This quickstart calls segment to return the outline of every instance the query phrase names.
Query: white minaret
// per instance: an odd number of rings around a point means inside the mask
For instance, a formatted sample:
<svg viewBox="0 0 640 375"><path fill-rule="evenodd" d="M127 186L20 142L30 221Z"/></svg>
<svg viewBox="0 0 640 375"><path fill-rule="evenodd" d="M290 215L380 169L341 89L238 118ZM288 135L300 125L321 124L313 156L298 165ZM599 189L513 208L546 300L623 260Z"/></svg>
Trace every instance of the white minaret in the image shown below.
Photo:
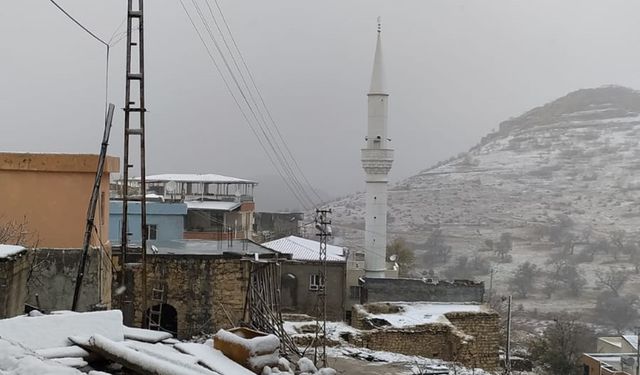
<svg viewBox="0 0 640 375"><path fill-rule="evenodd" d="M387 204L387 176L391 168L393 160L393 151L389 145L390 140L387 136L387 128L388 96L384 77L381 41L381 30L380 19L378 19L378 34L370 89L368 95L368 127L366 139L366 148L361 150L361 156L362 164L366 174L365 252L365 277L380 278L385 277L386 256Z"/></svg>

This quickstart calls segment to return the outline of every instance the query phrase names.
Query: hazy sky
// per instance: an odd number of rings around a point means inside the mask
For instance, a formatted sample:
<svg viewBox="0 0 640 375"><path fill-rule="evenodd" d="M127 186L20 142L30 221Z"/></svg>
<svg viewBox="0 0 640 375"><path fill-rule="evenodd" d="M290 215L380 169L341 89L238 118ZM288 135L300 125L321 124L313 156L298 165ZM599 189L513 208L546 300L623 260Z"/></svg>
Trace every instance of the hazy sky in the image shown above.
<svg viewBox="0 0 640 375"><path fill-rule="evenodd" d="M376 16L382 16L387 81L390 94L389 132L396 155L390 179L399 180L459 152L465 151L501 121L577 89L613 83L640 89L640 3L636 1L603 1L425 0L381 1L219 0L223 10L275 120L310 180L326 191L338 194L364 189L364 176L359 159L366 128L366 98L375 44ZM0 110L1 120L0 151L98 152L103 125L105 49L62 15L48 0L33 1L5 1L0 16ZM179 172L217 173L243 177L275 173L225 89L177 0L152 0L145 4L148 169L150 173ZM126 0L59 0L61 5L106 40L125 18ZM112 50L109 100L122 108L124 92L124 41ZM121 156L123 113L117 110L109 154Z"/></svg>

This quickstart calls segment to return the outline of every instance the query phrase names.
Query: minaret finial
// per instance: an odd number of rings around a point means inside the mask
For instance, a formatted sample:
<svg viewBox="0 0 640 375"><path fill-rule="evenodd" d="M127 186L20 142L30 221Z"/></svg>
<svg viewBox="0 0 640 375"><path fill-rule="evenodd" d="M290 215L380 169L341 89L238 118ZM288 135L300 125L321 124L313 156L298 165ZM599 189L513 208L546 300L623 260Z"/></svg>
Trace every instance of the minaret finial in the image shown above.
<svg viewBox="0 0 640 375"><path fill-rule="evenodd" d="M382 28L381 23L381 18L379 15L377 18L377 32L380 33L381 33Z"/></svg>

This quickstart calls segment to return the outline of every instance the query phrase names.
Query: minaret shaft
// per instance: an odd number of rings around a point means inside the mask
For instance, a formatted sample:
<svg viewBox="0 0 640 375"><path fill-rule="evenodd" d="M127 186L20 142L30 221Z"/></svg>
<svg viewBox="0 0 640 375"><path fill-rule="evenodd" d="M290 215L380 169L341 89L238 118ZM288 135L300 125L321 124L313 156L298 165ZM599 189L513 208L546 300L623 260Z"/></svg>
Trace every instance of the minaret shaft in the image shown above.
<svg viewBox="0 0 640 375"><path fill-rule="evenodd" d="M368 95L368 124L366 140L366 148L362 149L362 162L366 175L366 202L365 225L365 277L385 278L387 240L386 236L387 226L387 177L393 161L393 151L390 147L387 132L388 95L386 92L382 59L381 38L379 32L378 35L370 91Z"/></svg>

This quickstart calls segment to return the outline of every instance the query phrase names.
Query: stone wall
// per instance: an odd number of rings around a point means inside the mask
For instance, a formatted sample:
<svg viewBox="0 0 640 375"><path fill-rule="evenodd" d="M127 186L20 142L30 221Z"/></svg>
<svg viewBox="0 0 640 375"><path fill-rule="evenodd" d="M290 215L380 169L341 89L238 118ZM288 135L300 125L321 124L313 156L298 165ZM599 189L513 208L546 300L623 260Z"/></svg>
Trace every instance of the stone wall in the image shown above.
<svg viewBox="0 0 640 375"><path fill-rule="evenodd" d="M71 309L78 270L82 255L82 249L35 249L33 255L35 259L33 261L32 272L27 284L27 303L47 311ZM84 277L79 297L78 306L78 311L89 311L99 308L111 307L111 290L112 272L109 252L105 253L96 248L89 248Z"/></svg>
<svg viewBox="0 0 640 375"><path fill-rule="evenodd" d="M487 311L483 312L458 312L445 314L446 318L460 331L466 335L472 336L474 338L468 341L468 345L458 355L458 361L467 364L468 366L486 369L490 370L498 367L498 355L500 336L500 319L498 314L493 311Z"/></svg>
<svg viewBox="0 0 640 375"><path fill-rule="evenodd" d="M400 301L411 302L415 301L428 302L475 302L482 303L484 296L484 283L465 280L445 281L431 281L420 279L413 279L403 278L399 279L377 278L365 278L364 284L362 284L361 303L366 303L386 301Z"/></svg>
<svg viewBox="0 0 640 375"><path fill-rule="evenodd" d="M168 255L162 254L149 257L147 265L148 280L147 287L147 308L151 308L153 289L164 289L163 302L171 306L176 311L177 336L182 339L205 333L214 333L221 328L231 328L243 319L243 310L247 289L247 282L249 275L249 263L240 259L226 259L218 256L196 255ZM127 288L135 293L133 300L134 320L131 324L135 326L143 326L144 320L142 301L142 279L141 264L137 265L127 271Z"/></svg>
<svg viewBox="0 0 640 375"><path fill-rule="evenodd" d="M8 318L23 314L27 295L27 281L29 270L31 257L27 250L21 252L6 258L0 258L0 319Z"/></svg>
<svg viewBox="0 0 640 375"><path fill-rule="evenodd" d="M388 326L378 328L374 327L367 318L368 314L362 305L354 305L352 311L352 327L362 330L361 334L353 337L353 344L358 345L374 350L389 351L409 355L423 356L461 363L467 367L480 368L490 371L497 369L499 364L498 349L500 335L499 322L499 315L491 310L480 312L450 313L444 314L450 323L436 323L398 328Z"/></svg>

